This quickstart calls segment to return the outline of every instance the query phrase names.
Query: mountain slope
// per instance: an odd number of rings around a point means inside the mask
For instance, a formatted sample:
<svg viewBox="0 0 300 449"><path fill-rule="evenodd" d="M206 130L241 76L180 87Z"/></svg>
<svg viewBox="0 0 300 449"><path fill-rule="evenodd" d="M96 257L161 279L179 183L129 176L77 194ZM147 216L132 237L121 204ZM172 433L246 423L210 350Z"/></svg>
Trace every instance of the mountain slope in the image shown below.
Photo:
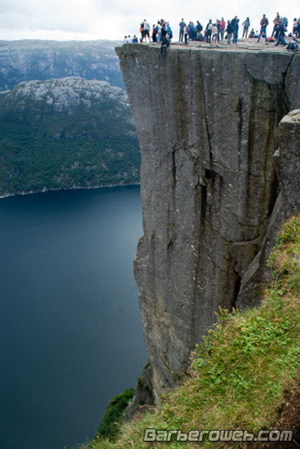
<svg viewBox="0 0 300 449"><path fill-rule="evenodd" d="M10 92L0 94L0 195L54 189L81 187L94 187L103 185L137 183L139 179L139 165L140 161L139 150L135 128L127 96L121 88L113 87L105 81L90 81L77 77L67 77L67 78L44 81L33 81L21 83Z"/></svg>
<svg viewBox="0 0 300 449"><path fill-rule="evenodd" d="M114 41L66 41L62 42L54 41L30 40L21 40L19 41L0 41L0 92L11 89L20 82L34 80L42 80L72 76L84 77L82 78L108 81L113 85L124 88L124 84L122 79L118 60L114 49L118 42Z"/></svg>

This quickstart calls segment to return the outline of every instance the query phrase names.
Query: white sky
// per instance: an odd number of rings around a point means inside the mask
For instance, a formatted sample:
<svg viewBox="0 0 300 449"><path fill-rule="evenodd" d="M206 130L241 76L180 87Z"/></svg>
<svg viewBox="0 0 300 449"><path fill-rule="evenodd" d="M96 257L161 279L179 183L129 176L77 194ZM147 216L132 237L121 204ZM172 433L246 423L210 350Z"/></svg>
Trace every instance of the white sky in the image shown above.
<svg viewBox="0 0 300 449"><path fill-rule="evenodd" d="M300 0L214 0L199 2L188 0L153 0L149 1L131 0L0 0L0 39L9 40L33 38L42 39L67 40L73 39L80 40L106 39L115 40L122 40L126 34L139 34L139 23L146 18L151 25L161 18L169 21L173 29L174 37L178 39L178 24L182 16L186 21L193 20L199 20L205 26L210 18L215 19L219 18L232 19L236 14L240 19L241 24L248 15L250 17L251 25L255 30L259 29L259 22L264 12L271 23L277 12L289 19L289 32L292 28L292 21L294 17L300 17ZM271 24L267 31L271 32Z"/></svg>

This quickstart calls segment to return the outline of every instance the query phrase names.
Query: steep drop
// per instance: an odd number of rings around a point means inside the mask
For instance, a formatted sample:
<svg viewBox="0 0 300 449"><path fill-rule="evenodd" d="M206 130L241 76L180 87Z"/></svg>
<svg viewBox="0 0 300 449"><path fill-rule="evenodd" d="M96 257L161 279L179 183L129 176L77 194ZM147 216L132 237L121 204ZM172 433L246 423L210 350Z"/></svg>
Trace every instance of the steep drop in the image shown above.
<svg viewBox="0 0 300 449"><path fill-rule="evenodd" d="M146 345L152 366L154 391L157 396L166 388L174 385L178 376L187 366L191 351L215 320L215 312L219 306L227 308L248 306L257 303L259 287L266 273L260 261L273 241L275 232L284 213L280 212L281 198L278 178L272 158L278 146L278 124L287 112L300 106L299 56L281 52L194 48L171 47L166 57L161 56L158 47L145 45L126 45L116 49L136 124L142 155L141 178L141 192L144 234L139 243L135 263L135 274L140 292L140 305Z"/></svg>

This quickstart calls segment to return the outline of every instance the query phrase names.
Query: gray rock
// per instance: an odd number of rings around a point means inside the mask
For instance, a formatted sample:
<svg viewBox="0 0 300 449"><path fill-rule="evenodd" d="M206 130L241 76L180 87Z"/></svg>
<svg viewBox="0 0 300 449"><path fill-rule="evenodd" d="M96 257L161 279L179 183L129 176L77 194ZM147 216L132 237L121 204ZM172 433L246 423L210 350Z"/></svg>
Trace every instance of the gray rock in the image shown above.
<svg viewBox="0 0 300 449"><path fill-rule="evenodd" d="M245 308L252 305L253 291L261 292L262 283L268 273L267 260L269 254L276 241L276 237L284 221L292 215L299 213L300 209L300 198L299 194L300 190L300 110L293 110L283 118L279 124L278 143L279 147L274 153L273 158L275 165L279 188L279 192L271 215L268 221L268 226L259 248L258 252L254 259L250 264L242 280L241 288L239 294L237 304L238 308Z"/></svg>
<svg viewBox="0 0 300 449"><path fill-rule="evenodd" d="M188 365L191 351L215 321L215 312L221 307L229 309L257 304L259 300L259 288L267 273L261 259L266 256L280 222L282 203L272 156L278 146L278 124L288 111L299 106L299 57L274 48L262 51L259 47L243 50L200 48L170 47L166 56L161 56L158 46L140 45L126 45L116 49L136 124L142 155L141 178L141 193L144 235L140 240L135 261L135 274L140 292L140 305L145 341L153 370L153 382L156 399L163 390L176 384L178 377ZM299 189L299 183L285 188L282 195L288 195L292 188ZM287 126L283 120L281 127L284 136ZM281 149L281 163L286 164Z"/></svg>
<svg viewBox="0 0 300 449"><path fill-rule="evenodd" d="M289 114L282 119L279 125L279 147L275 155L276 166L280 182L285 213L287 217L294 214L297 214L300 209L300 109L289 112Z"/></svg>
<svg viewBox="0 0 300 449"><path fill-rule="evenodd" d="M129 404L123 416L126 421L130 420L140 412L146 411L150 407L154 405L154 400L152 380L153 376L151 364L147 362L139 379L135 388L133 400Z"/></svg>
<svg viewBox="0 0 300 449"><path fill-rule="evenodd" d="M59 113L75 109L81 106L88 110L92 105L106 101L111 101L119 111L130 108L127 95L122 88L111 86L107 81L88 80L78 77L65 77L67 78L54 79L43 81L34 81L22 82L15 87L11 94L18 103L19 108L24 109L28 101L35 103L39 107L44 104L51 109L53 113Z"/></svg>

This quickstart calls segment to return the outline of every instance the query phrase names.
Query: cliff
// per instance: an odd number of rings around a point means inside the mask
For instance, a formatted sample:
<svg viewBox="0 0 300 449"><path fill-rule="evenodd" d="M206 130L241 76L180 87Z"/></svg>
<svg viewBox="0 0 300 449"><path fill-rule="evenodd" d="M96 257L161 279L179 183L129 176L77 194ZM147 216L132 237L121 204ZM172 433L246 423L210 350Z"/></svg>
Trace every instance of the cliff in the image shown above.
<svg viewBox="0 0 300 449"><path fill-rule="evenodd" d="M9 92L0 94L0 196L52 189L87 188L108 185L130 184L139 182L140 155L135 126L127 95L122 88L111 86L107 81L87 80L77 77L69 77L58 79L23 82Z"/></svg>
<svg viewBox="0 0 300 449"><path fill-rule="evenodd" d="M266 268L262 262L268 253L279 225L292 209L299 209L299 202L295 205L295 186L299 188L299 128L294 134L292 155L288 156L290 144L287 128L290 118L281 127L282 140L287 144L276 152L276 171L273 156L278 148L278 124L289 111L300 107L300 57L279 49L259 46L248 49L210 48L170 46L165 57L161 55L158 46L140 45L126 45L116 49L136 124L142 156L141 177L141 193L144 235L140 240L135 261L135 274L140 292L140 305L146 345L152 366L154 391L157 396L166 388L175 385L177 376L187 367L191 351L215 321L215 312L219 306L230 310L234 307L244 308L257 303L260 286L266 275ZM294 169L295 183L283 180ZM294 193L287 206L285 199ZM294 157L298 165L290 164Z"/></svg>

